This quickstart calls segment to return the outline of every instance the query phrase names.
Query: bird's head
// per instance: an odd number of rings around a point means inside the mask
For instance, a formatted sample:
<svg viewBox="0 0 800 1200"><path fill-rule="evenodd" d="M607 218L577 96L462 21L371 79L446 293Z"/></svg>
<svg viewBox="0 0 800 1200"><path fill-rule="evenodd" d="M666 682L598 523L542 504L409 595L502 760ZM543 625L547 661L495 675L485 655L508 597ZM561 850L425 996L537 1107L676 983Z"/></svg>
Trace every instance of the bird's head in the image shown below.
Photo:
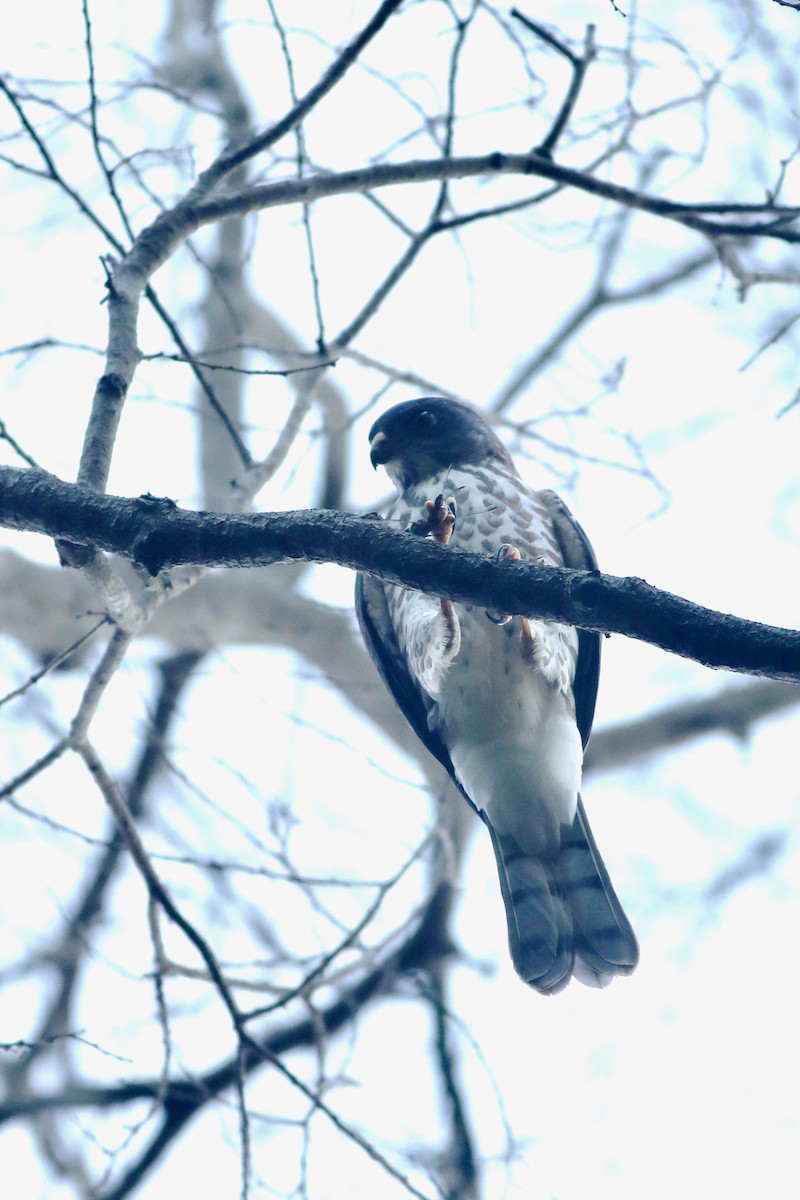
<svg viewBox="0 0 800 1200"><path fill-rule="evenodd" d="M452 468L492 461L514 470L513 463L508 452L481 415L468 405L447 398L423 398L397 404L376 420L369 432L370 458L374 468L382 464L401 493L411 486Z"/></svg>

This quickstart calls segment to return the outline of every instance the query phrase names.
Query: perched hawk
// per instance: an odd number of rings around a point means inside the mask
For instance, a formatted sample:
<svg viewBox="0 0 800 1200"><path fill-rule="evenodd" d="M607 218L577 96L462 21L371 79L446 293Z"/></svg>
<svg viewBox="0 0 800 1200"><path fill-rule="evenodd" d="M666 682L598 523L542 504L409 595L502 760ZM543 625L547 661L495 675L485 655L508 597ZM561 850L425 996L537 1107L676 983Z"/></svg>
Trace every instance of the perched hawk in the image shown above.
<svg viewBox="0 0 800 1200"><path fill-rule="evenodd" d="M636 938L616 896L590 830L579 793L583 754L594 715L601 637L549 621L522 618L439 599L361 574L356 581L356 605L362 633L380 673L411 726L489 828L497 863L513 963L521 978L545 995L561 991L573 974L584 983L603 987L614 975L631 973L639 957ZM527 488L506 449L475 409L447 399L427 398L398 404L377 420L370 431L371 463L384 465L400 495L387 518L400 530L412 529L474 552L584 570L596 569L596 559L584 532L555 493Z"/></svg>

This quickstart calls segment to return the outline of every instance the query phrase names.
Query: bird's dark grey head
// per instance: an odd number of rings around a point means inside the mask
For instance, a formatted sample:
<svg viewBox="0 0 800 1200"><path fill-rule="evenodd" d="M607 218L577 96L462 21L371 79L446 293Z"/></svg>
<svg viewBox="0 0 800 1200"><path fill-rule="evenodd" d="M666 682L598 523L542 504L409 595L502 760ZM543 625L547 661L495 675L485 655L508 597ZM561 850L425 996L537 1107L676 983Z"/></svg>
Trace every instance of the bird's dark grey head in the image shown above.
<svg viewBox="0 0 800 1200"><path fill-rule="evenodd" d="M369 432L370 458L374 468L382 464L400 491L451 468L494 461L513 471L513 462L508 452L482 416L474 409L460 402L443 398L423 398L397 404L376 420Z"/></svg>

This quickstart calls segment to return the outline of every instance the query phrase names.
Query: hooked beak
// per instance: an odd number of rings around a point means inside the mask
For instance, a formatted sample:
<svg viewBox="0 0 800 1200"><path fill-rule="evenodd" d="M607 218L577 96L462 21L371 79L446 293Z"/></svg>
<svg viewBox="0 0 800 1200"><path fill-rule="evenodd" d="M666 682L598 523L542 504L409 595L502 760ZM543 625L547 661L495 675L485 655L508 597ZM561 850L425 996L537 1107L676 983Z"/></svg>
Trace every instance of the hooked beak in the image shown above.
<svg viewBox="0 0 800 1200"><path fill-rule="evenodd" d="M377 432L371 440L370 445L370 460L373 466L373 469L377 469L378 465L386 463L390 456L386 443L388 442L387 435L383 432Z"/></svg>

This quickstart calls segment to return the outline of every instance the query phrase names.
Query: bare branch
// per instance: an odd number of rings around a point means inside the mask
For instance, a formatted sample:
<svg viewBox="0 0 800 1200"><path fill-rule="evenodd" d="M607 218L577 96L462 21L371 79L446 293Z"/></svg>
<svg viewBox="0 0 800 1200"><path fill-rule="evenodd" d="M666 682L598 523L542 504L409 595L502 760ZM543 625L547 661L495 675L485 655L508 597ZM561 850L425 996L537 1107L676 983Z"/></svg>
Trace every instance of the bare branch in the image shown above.
<svg viewBox="0 0 800 1200"><path fill-rule="evenodd" d="M402 0L383 0L371 19L342 52L321 78L280 121L244 145L219 157L198 179L190 195L193 200L203 195L238 167L273 145L288 133L295 129L347 72L364 48L380 31L401 5Z"/></svg>
<svg viewBox="0 0 800 1200"><path fill-rule="evenodd" d="M154 498L128 499L96 495L37 472L0 467L0 523L102 548L134 559L154 574L168 566L202 563L207 566L253 566L292 561L330 562L374 574L388 581L499 611L563 621L580 628L625 634L713 667L783 679L800 679L800 634L713 611L652 587L642 580L550 568L522 562L502 563L390 528L387 523L323 510L226 516L190 512Z"/></svg>
<svg viewBox="0 0 800 1200"><path fill-rule="evenodd" d="M21 771L4 785L0 786L0 802L14 795L15 791L21 788L56 762L70 747L69 738L63 738L58 741L43 755L28 767Z"/></svg>
<svg viewBox="0 0 800 1200"><path fill-rule="evenodd" d="M735 682L711 695L682 701L663 707L638 719L627 720L595 730L586 752L585 771L596 772L615 770L715 732L726 733L740 739L747 737L758 721L800 704L800 689L796 683L773 681L756 681L745 685Z"/></svg>
<svg viewBox="0 0 800 1200"><path fill-rule="evenodd" d="M363 1008L373 1000L394 990L402 976L425 968L454 951L447 930L453 889L442 883L432 895L412 933L389 956L319 1012L318 1019L310 1018L273 1030L256 1040L248 1037L241 1052L194 1083L183 1079L170 1082L165 1091L163 1124L137 1162L104 1200L122 1200L139 1183L192 1118L225 1090L235 1085L240 1071L247 1075L269 1064L282 1070L281 1057L292 1050L316 1045L321 1027L329 1037L346 1028ZM83 1107L109 1107L158 1096L162 1088L161 1080L145 1080L113 1086L74 1085L54 1093L41 1093L0 1103L0 1125L21 1116L56 1109ZM353 1138L402 1184L408 1187L408 1181L357 1134ZM412 1187L412 1194L424 1200L429 1199ZM340 1122L341 1130L354 1134ZM318 1107L331 1114L321 1101Z"/></svg>
<svg viewBox="0 0 800 1200"><path fill-rule="evenodd" d="M47 177L57 184L62 191L71 199L77 208L102 235L119 254L124 253L124 246L101 220L80 193L70 185L58 168L45 142L30 120L21 102L5 79L0 74L0 90L5 95L30 139L37 149L45 165Z"/></svg>
<svg viewBox="0 0 800 1200"><path fill-rule="evenodd" d="M800 285L800 269L795 268L773 269L746 267L730 242L722 239L717 245L717 250L720 261L731 273L737 281L740 300L744 300L752 287L759 284L775 284Z"/></svg>
<svg viewBox="0 0 800 1200"><path fill-rule="evenodd" d="M607 272L598 272L595 284L586 296L547 339L543 342L515 369L510 378L499 391L489 406L493 412L500 413L505 411L543 370L565 347L578 331L584 328L605 309L628 304L638 300L654 297L699 273L714 262L714 252L705 250L660 275L649 275L635 283L615 290L609 290Z"/></svg>
<svg viewBox="0 0 800 1200"><path fill-rule="evenodd" d="M517 20L549 46L568 60L575 71L578 69L582 60L562 41L546 28L523 13L515 7L510 10L511 17Z"/></svg>
<svg viewBox="0 0 800 1200"><path fill-rule="evenodd" d="M76 639L62 651L50 658L42 668L31 675L25 683L0 697L0 707L26 693L48 674L70 660L86 643L90 641L99 630L108 623L107 618L103 617L87 631Z"/></svg>
<svg viewBox="0 0 800 1200"><path fill-rule="evenodd" d="M124 229L132 242L134 238L134 232L121 199L112 173L108 166L103 151L98 119L98 102L91 19L89 9L89 0L81 0L82 15L84 24L88 77L87 81L90 95L90 118L92 143L96 160L105 179L107 188L121 219Z"/></svg>
<svg viewBox="0 0 800 1200"><path fill-rule="evenodd" d="M6 1072L8 1084L13 1088L53 1038L61 1036L70 1023L74 995L87 949L88 930L101 914L110 888L117 878L126 843L116 822L88 880L76 898L62 934L50 957L57 966L58 978L54 993L38 1025L38 1032L27 1054ZM202 656L192 651L170 657L161 666L161 685L151 723L128 789L127 802L132 818L140 817L158 767L163 766L163 743L175 714L179 697Z"/></svg>
<svg viewBox="0 0 800 1200"><path fill-rule="evenodd" d="M31 467L41 469L36 461L27 453L16 439L12 435L4 422L0 419L0 439L6 442L18 456Z"/></svg>
<svg viewBox="0 0 800 1200"><path fill-rule="evenodd" d="M116 627L97 665L92 672L70 727L70 739L73 746L80 746L85 740L91 723L107 687L123 660L131 642L131 635Z"/></svg>
<svg viewBox="0 0 800 1200"><path fill-rule="evenodd" d="M495 152L488 155L412 161L404 163L384 163L340 173L254 186L237 194L207 200L156 219L148 231L146 244L140 247L140 268L150 274L170 256L178 240L201 226L224 217L265 210L270 207L303 202L401 184L435 182L505 174L545 178L601 198L684 225L711 238L725 237L762 237L794 244L800 242L800 230L791 227L800 215L798 206L713 201L700 203L682 203L644 193L548 160L539 154L510 154ZM747 216L763 220L746 221Z"/></svg>
<svg viewBox="0 0 800 1200"><path fill-rule="evenodd" d="M435 1062L449 1117L450 1137L445 1151L442 1172L445 1177L447 1200L477 1200L479 1176L477 1154L467 1115L465 1099L458 1079L457 1062L452 1042L450 1017L446 1002L446 977L443 963L433 964L428 974L427 985L422 989L432 1008L435 1031Z"/></svg>
<svg viewBox="0 0 800 1200"><path fill-rule="evenodd" d="M511 16L517 19L524 25L569 61L572 67L572 76L567 93L548 134L536 149L539 154L551 158L558 142L567 126L572 115L580 93L586 73L596 54L594 39L595 27L591 24L587 26L584 43L583 54L579 56L575 54L562 42L545 29L514 8L511 12Z"/></svg>

